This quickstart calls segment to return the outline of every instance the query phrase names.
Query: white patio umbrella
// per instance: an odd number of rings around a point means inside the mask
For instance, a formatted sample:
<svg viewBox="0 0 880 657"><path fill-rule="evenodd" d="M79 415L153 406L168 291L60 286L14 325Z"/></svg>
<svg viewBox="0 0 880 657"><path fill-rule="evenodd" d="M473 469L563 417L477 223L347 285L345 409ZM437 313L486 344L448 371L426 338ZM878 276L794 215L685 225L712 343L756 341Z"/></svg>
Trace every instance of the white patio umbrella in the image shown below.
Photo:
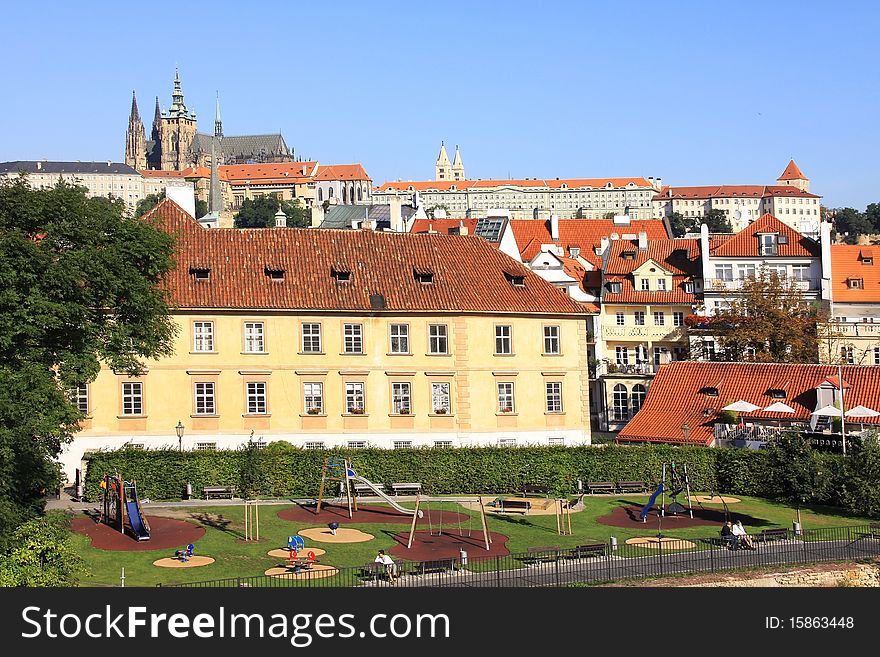
<svg viewBox="0 0 880 657"><path fill-rule="evenodd" d="M862 405L858 405L844 413L844 416L850 418L859 418L880 416L880 412L873 410ZM864 431L864 426L863 422L860 422L860 431Z"/></svg>
<svg viewBox="0 0 880 657"><path fill-rule="evenodd" d="M791 413L796 413L795 409L782 402L776 402L765 408L762 410L766 412Z"/></svg>
<svg viewBox="0 0 880 657"><path fill-rule="evenodd" d="M728 411L743 412L752 412L761 408L760 406L753 404L743 400L739 400L722 408L722 410Z"/></svg>
<svg viewBox="0 0 880 657"><path fill-rule="evenodd" d="M832 405L828 405L823 407L812 412L811 415L817 415L834 416L839 417L841 413L840 409Z"/></svg>

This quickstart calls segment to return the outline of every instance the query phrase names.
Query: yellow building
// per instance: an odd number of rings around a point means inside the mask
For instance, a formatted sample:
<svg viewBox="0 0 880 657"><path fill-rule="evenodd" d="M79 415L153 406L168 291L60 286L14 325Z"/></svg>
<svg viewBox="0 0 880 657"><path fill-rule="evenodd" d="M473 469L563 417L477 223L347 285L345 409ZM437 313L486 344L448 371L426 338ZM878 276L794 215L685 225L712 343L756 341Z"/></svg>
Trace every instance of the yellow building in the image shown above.
<svg viewBox="0 0 880 657"><path fill-rule="evenodd" d="M687 359L689 350L684 319L694 312L697 295L701 292L699 239L671 239L649 240L646 232L640 232L636 239L612 240L603 264L603 280L599 335L597 339L597 353L605 413L600 422L602 429L620 430L641 407L659 365L674 361Z"/></svg>
<svg viewBox="0 0 880 657"><path fill-rule="evenodd" d="M179 328L174 356L148 364L147 374L135 379L103 369L94 383L82 387L78 402L90 417L62 458L70 477L86 450L132 445L192 449L235 447L249 441L285 440L305 448L571 444L590 443L586 316L580 305L479 237L381 232L366 230L255 229L231 231L205 230L167 199L152 212L180 237L176 269L166 278ZM179 421L186 429L180 444L174 429Z"/></svg>

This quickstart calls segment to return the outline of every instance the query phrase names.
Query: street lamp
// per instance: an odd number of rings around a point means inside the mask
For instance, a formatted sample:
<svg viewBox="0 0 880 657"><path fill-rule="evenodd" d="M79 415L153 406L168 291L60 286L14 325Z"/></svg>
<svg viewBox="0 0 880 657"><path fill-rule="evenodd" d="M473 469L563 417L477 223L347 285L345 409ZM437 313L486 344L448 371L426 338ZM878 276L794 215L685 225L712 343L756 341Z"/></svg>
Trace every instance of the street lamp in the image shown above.
<svg viewBox="0 0 880 657"><path fill-rule="evenodd" d="M175 428L177 436L179 440L179 450L182 451L182 440L184 433L185 428L181 421L179 420Z"/></svg>

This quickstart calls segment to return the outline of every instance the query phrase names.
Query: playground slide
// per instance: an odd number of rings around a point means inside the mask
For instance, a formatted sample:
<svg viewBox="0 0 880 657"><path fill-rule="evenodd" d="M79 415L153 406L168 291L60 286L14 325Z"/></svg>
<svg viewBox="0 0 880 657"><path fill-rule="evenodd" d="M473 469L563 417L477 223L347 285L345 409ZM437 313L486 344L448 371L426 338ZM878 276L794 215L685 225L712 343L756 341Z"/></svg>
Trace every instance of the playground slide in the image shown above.
<svg viewBox="0 0 880 657"><path fill-rule="evenodd" d="M392 507L402 513L408 515L414 515L415 511L416 510L403 507L377 487L371 482L359 475L356 475L348 477L353 481L365 484L375 493L386 501Z"/></svg>
<svg viewBox="0 0 880 657"><path fill-rule="evenodd" d="M126 509L132 531L135 537L139 541L150 539L150 531L146 519L143 514L137 495L136 489L132 488L131 493L132 499L126 502Z"/></svg>

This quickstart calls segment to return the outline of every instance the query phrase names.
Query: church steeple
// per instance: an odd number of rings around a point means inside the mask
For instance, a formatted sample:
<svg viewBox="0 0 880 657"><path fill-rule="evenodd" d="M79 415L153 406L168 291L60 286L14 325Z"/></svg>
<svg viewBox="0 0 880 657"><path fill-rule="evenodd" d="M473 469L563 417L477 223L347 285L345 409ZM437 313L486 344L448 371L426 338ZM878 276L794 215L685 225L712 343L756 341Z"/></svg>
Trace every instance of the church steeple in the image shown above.
<svg viewBox="0 0 880 657"><path fill-rule="evenodd" d="M135 92L133 90L130 116L126 135L125 158L126 164L138 170L142 170L147 168L146 157L146 140L144 127L140 117L137 105Z"/></svg>
<svg viewBox="0 0 880 657"><path fill-rule="evenodd" d="M457 180L465 180L465 172L458 145L456 145L454 160L451 167L452 179Z"/></svg>
<svg viewBox="0 0 880 657"><path fill-rule="evenodd" d="M222 191L219 178L219 168L222 157L222 122L220 116L219 91L217 94L214 135L211 141L211 174L208 205L209 214L216 215L219 219L219 215L223 210L223 200Z"/></svg>
<svg viewBox="0 0 880 657"><path fill-rule="evenodd" d="M214 130L214 135L219 139L223 138L222 123L221 118L219 96L219 92L217 92L216 104L216 108Z"/></svg>
<svg viewBox="0 0 880 657"><path fill-rule="evenodd" d="M181 87L181 83L178 70L176 68L172 97L172 103L168 115L173 118L195 119L195 113L189 113L184 102L184 95Z"/></svg>
<svg viewBox="0 0 880 657"><path fill-rule="evenodd" d="M441 148L435 166L435 180L447 180L451 179L451 165L446 151L444 142L441 140Z"/></svg>

